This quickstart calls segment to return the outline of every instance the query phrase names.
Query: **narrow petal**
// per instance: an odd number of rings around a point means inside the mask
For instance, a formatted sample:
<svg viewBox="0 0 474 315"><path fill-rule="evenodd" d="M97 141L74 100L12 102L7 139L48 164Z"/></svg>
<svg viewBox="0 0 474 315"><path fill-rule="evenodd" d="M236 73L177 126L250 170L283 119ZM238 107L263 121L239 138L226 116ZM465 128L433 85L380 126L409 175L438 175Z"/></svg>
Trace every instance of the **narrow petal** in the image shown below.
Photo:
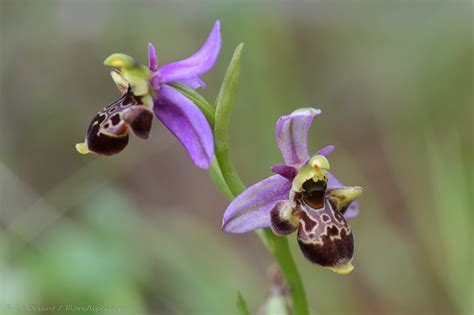
<svg viewBox="0 0 474 315"><path fill-rule="evenodd" d="M154 75L153 77L152 75L151 81L150 83L152 88L156 91L158 91L160 89L161 85L160 76L158 75Z"/></svg>
<svg viewBox="0 0 474 315"><path fill-rule="evenodd" d="M203 46L194 54L190 57L184 60L165 65L159 69L160 79L162 83L166 83L180 81L195 78L209 71L214 66L219 54L221 46L220 22L216 21L212 31Z"/></svg>
<svg viewBox="0 0 474 315"><path fill-rule="evenodd" d="M149 62L149 69L153 72L157 71L158 69L158 61L156 53L154 46L150 43L148 44Z"/></svg>
<svg viewBox="0 0 474 315"><path fill-rule="evenodd" d="M223 221L223 231L230 233L245 233L257 229L270 227L271 221L270 212L276 202L288 199L291 186L291 182L279 175L274 175L257 183L250 187L234 199L225 211Z"/></svg>
<svg viewBox="0 0 474 315"><path fill-rule="evenodd" d="M322 155L326 157L329 157L332 152L333 152L335 148L333 145L329 145L325 147L317 152L317 155Z"/></svg>
<svg viewBox="0 0 474 315"><path fill-rule="evenodd" d="M293 180L297 174L297 170L295 167L283 164L277 164L272 166L272 172L281 176L291 181L293 181Z"/></svg>
<svg viewBox="0 0 474 315"><path fill-rule="evenodd" d="M212 131L206 118L193 102L171 87L163 85L159 91L159 94L155 100L154 111L157 117L185 147L197 167L205 169L209 168L214 155L214 144Z"/></svg>
<svg viewBox="0 0 474 315"><path fill-rule="evenodd" d="M320 109L307 108L303 108L295 111L289 115L284 116L279 119L276 125L276 136L277 142L286 164L295 165L302 163L309 159L307 144L308 131L315 116L321 113Z"/></svg>
<svg viewBox="0 0 474 315"><path fill-rule="evenodd" d="M350 219L355 217L359 214L360 210L360 206L359 202L356 200L351 203L347 209L343 214L346 219ZM328 183L327 188L329 189L337 187L343 187L346 185L344 185L333 175L329 172L328 173Z"/></svg>
<svg viewBox="0 0 474 315"><path fill-rule="evenodd" d="M198 77L193 79L181 80L180 82L185 85L191 88L192 89L202 88L206 88L206 85L204 81Z"/></svg>

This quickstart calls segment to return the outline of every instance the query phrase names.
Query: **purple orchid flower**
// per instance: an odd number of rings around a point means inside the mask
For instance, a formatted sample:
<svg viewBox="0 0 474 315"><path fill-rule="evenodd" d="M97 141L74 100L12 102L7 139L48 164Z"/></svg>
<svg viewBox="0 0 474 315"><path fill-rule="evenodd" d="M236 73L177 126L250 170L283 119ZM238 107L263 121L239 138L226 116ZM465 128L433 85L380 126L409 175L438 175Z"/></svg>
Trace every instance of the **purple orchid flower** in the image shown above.
<svg viewBox="0 0 474 315"><path fill-rule="evenodd" d="M328 146L317 152L315 156L310 157L307 146L307 136L314 117L322 112L318 109L303 108L279 119L276 125L276 139L286 164L273 165L272 171L276 174L261 181L250 187L232 201L224 213L223 230L229 233L245 233L256 229L271 228L277 235L286 235L297 230L297 237L300 248L305 256L312 262L342 274L350 272L353 268L351 263L354 249L352 232L346 220L355 217L359 212L359 203L354 199L362 193L362 187L346 187L329 172L329 164L327 157L334 151L334 146Z"/></svg>
<svg viewBox="0 0 474 315"><path fill-rule="evenodd" d="M187 59L158 67L158 61L153 44L148 44L149 58L148 67L139 64L131 57L121 54L114 54L107 58L104 63L117 69L111 73L113 79L122 93L122 97L96 114L89 127L85 142L75 146L80 153L94 153L102 155L114 155L123 150L128 143L130 128L139 138L148 138L152 123L153 111L156 116L184 146L197 167L207 169L212 162L214 154L214 144L212 130L204 115L192 101L169 85L173 83L182 83L193 89L200 88L205 88L205 83L199 78L213 67L218 57L221 46L220 22L216 21L211 33L204 44L197 52Z"/></svg>

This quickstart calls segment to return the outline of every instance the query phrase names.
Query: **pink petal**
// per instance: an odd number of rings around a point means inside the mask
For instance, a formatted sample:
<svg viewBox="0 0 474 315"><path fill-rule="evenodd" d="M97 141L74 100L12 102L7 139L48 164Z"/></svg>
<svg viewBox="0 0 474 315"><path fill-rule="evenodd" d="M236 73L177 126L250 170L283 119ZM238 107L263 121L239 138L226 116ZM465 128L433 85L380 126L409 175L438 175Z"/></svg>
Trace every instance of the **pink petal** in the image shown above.
<svg viewBox="0 0 474 315"><path fill-rule="evenodd" d="M176 62L162 66L159 70L160 80L163 83L175 82L189 79L193 79L206 73L214 66L219 54L221 46L220 22L216 21L213 29L203 46L194 54L190 57L181 61Z"/></svg>
<svg viewBox="0 0 474 315"><path fill-rule="evenodd" d="M224 215L222 228L225 232L232 233L245 233L257 229L270 227L270 212L274 204L279 201L288 199L291 186L291 182L279 175L274 175L257 183L250 187L234 199L225 211Z"/></svg>

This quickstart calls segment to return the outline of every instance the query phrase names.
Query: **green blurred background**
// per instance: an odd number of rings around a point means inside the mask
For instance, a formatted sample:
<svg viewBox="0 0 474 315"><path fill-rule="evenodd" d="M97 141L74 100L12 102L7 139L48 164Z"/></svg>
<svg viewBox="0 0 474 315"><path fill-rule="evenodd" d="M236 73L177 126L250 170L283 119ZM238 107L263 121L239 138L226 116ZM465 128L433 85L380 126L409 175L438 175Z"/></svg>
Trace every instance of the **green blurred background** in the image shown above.
<svg viewBox="0 0 474 315"><path fill-rule="evenodd" d="M187 57L201 45L216 18L222 21L223 48L216 67L204 77L209 87L201 93L213 102L234 48L244 41L240 92L231 127L231 144L236 166L247 185L270 175L270 165L282 162L274 138L274 125L278 117L299 107L312 106L323 110L311 129L310 146L314 151L330 143L337 147L331 159L332 171L346 184L363 186L362 212L352 223L356 242L355 271L346 277L309 264L300 253L293 235L289 238L315 314L422 315L474 315L473 236L473 59L472 2L452 1L323 2L145 1L1 1L0 82L0 308L0 314L62 314L67 312L41 310L40 306L71 305L123 306L128 314L193 315L236 315L235 294L240 289L253 311L263 303L269 283L268 270L274 261L254 235L225 235L219 228L227 201L212 184L207 173L194 167L184 150L160 123L155 123L150 141L133 140L123 153L113 158L78 155L73 144L82 141L89 121L99 109L119 96L102 60L113 52L124 52L146 63L148 41L156 44L160 65ZM110 314L115 312L79 312L83 314Z"/></svg>

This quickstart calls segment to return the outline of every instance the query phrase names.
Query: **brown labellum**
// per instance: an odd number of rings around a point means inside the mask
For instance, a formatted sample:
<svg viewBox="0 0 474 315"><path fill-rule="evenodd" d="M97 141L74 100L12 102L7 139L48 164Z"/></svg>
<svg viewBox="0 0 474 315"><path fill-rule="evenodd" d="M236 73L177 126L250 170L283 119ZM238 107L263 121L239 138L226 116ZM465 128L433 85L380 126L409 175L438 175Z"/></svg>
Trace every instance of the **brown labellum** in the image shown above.
<svg viewBox="0 0 474 315"><path fill-rule="evenodd" d="M305 257L314 263L327 267L335 267L349 263L352 259L354 248L353 236L350 228L341 214L333 210L330 204L326 202L325 207L317 210L307 207L301 206L298 212L300 216L300 223L297 236L299 245Z"/></svg>
<svg viewBox="0 0 474 315"><path fill-rule="evenodd" d="M139 104L139 100L135 98L129 89L120 99L109 105L96 114L90 124L87 132L86 141L87 147L89 151L102 155L113 155L122 151L128 143L129 139L129 126L138 137L145 139L148 138L152 123L153 115L152 111L143 105Z"/></svg>
<svg viewBox="0 0 474 315"><path fill-rule="evenodd" d="M337 271L338 267L347 265L351 262L354 250L354 242L351 230L343 216L340 212L335 210L325 196L325 183L315 182L309 179L309 183L305 183L301 194L295 194L295 198L296 206L295 211L299 218L299 223L297 237L299 246L305 257L314 263L333 269Z"/></svg>

